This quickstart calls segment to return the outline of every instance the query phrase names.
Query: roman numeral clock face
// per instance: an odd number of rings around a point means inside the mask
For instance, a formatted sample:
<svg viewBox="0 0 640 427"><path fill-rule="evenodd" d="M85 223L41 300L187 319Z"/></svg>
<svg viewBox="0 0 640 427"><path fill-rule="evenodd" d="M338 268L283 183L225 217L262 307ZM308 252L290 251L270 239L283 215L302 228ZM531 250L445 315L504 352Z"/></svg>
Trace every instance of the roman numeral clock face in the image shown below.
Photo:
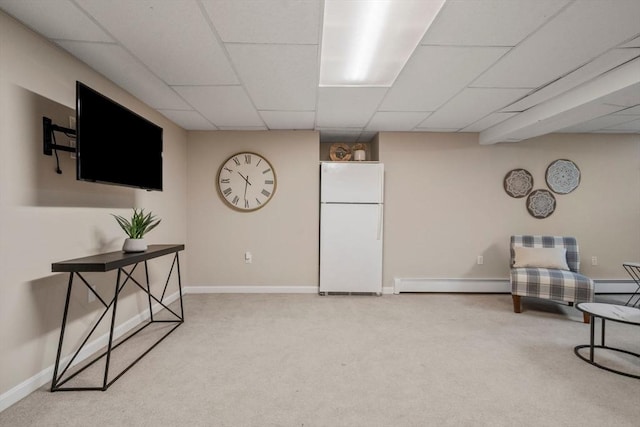
<svg viewBox="0 0 640 427"><path fill-rule="evenodd" d="M276 175L272 166L263 156L250 152L244 152L235 154L225 161L218 172L217 187L220 195L227 205L234 209L247 212L259 209L268 203L274 195L276 188Z"/></svg>

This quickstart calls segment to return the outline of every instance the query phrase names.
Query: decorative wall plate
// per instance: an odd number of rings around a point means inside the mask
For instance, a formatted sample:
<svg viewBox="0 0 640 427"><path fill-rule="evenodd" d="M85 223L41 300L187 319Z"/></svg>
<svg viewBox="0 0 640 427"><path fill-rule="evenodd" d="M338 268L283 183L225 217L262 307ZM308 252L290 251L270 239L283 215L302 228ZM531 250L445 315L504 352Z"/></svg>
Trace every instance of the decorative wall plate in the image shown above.
<svg viewBox="0 0 640 427"><path fill-rule="evenodd" d="M331 161L349 161L352 155L350 147L344 143L335 143L330 146L330 153L329 153Z"/></svg>
<svg viewBox="0 0 640 427"><path fill-rule="evenodd" d="M504 189L509 196L516 198L521 198L527 196L530 192L532 190L534 181L532 176L526 169L515 169L508 172L505 176L503 183Z"/></svg>
<svg viewBox="0 0 640 427"><path fill-rule="evenodd" d="M546 173L546 181L549 188L554 192L560 194L568 194L578 187L580 180L580 171L576 164L569 160L564 159L560 159L551 163L548 167Z"/></svg>
<svg viewBox="0 0 640 427"><path fill-rule="evenodd" d="M556 204L555 198L551 192L544 189L538 189L530 193L527 199L527 210L533 217L541 219L550 216L554 212Z"/></svg>

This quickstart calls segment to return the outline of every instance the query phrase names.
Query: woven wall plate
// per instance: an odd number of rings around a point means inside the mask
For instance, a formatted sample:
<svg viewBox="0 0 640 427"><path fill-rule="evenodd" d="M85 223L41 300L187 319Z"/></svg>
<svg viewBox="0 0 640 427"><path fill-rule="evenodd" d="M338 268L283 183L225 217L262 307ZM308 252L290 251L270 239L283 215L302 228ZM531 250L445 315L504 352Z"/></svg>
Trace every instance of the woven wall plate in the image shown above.
<svg viewBox="0 0 640 427"><path fill-rule="evenodd" d="M564 159L560 159L551 163L548 167L546 173L546 181L549 188L554 192L558 194L568 194L577 188L580 183L580 170L574 162Z"/></svg>
<svg viewBox="0 0 640 427"><path fill-rule="evenodd" d="M528 197L526 204L528 212L534 217L540 219L548 217L555 211L556 203L555 197L553 195L550 191L543 189L538 189L531 192Z"/></svg>
<svg viewBox="0 0 640 427"><path fill-rule="evenodd" d="M349 161L352 155L350 147L344 143L335 143L330 146L330 150L329 154L332 161Z"/></svg>
<svg viewBox="0 0 640 427"><path fill-rule="evenodd" d="M516 198L521 198L527 196L532 190L534 182L532 175L526 169L513 169L506 174L503 181L504 191L510 196Z"/></svg>

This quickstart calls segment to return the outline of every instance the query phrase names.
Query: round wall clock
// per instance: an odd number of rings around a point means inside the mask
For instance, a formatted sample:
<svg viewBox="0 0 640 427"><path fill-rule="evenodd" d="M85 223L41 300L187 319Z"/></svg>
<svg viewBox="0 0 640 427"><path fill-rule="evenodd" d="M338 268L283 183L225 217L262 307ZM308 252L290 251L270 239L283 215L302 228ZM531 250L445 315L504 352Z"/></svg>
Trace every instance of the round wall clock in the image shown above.
<svg viewBox="0 0 640 427"><path fill-rule="evenodd" d="M271 200L275 192L277 183L275 171L269 161L261 155L251 152L240 152L229 157L221 166L218 172L216 186L221 197L228 206L234 209L245 212L254 211L263 207Z"/></svg>

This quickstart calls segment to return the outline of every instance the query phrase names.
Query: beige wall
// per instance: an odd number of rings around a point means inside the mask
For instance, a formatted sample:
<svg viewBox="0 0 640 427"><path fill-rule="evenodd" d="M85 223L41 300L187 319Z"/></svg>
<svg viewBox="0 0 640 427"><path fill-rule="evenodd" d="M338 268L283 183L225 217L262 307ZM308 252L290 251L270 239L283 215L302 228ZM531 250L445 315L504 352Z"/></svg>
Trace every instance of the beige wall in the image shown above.
<svg viewBox="0 0 640 427"><path fill-rule="evenodd" d="M316 286L318 282L319 162L320 149L318 132L186 132L70 56L0 12L0 294L0 395L54 363L67 276L49 273L52 262L120 248L123 236L109 213L126 214L133 205L150 209L163 218L163 224L149 235L150 243L187 242L188 263L183 255L183 279L186 286ZM625 260L640 260L640 141L638 135L554 135L514 144L479 146L476 134L382 133L371 144L386 169L384 286L392 286L394 277L435 278L507 278L508 236L517 233L575 234L582 247L583 272L597 279L627 279L619 264ZM54 173L54 158L41 155L41 116L50 114L55 122L64 122L74 110L75 80L80 80L165 128L165 190L161 194L74 181L74 162L61 152L62 176ZM243 150L261 153L273 163L278 177L277 193L271 202L259 211L241 214L225 206L214 189L218 166L232 154ZM557 196L558 208L549 219L537 220L528 215L523 200L508 197L501 186L504 175L512 168L526 168L533 174L537 188L544 187L544 172L549 162L563 157L576 161L582 172L582 184L573 194ZM71 332L76 339L90 322L97 306L86 302L87 292L79 288L74 293ZM119 319L126 320L145 304L137 295L126 298ZM245 250L253 253L253 264L244 264ZM590 266L591 255L599 257L599 266ZM484 266L476 265L476 256L484 255Z"/></svg>
<svg viewBox="0 0 640 427"><path fill-rule="evenodd" d="M109 213L129 214L131 207L144 207L162 217L162 224L148 236L149 243L183 243L186 239L186 132L63 51L0 12L0 344L0 395L25 380L51 366L54 362L68 275L51 273L50 263L121 248L124 235ZM57 124L68 125L68 116L75 114L75 80L80 80L164 128L164 192L151 192L76 181L74 160L66 153L60 152L62 175L55 174L55 158L42 155L42 115L50 116ZM73 294L69 342L76 343L97 312L99 304L87 302L87 291L77 286ZM129 295L119 306L118 322L127 320L144 307L145 299L138 295ZM114 275L93 276L100 283L99 292L112 293ZM152 286L159 286L164 266L162 262L152 268ZM57 135L59 143L67 143L66 139Z"/></svg>
<svg viewBox="0 0 640 427"><path fill-rule="evenodd" d="M480 146L475 134L399 133L381 133L379 137L380 158L385 164L386 178L384 272L384 286L393 286L393 278L508 278L508 241L511 234L547 234L576 236L581 248L581 272L597 279L628 279L620 264L625 260L640 260L640 137L636 135L582 135L556 134L518 143ZM556 195L557 207L555 212L547 219L535 219L527 212L524 200L508 197L503 188L503 178L510 169L525 168L534 175L534 188L546 188L544 177L547 166L553 161L561 158L573 160L581 168L581 185L569 195ZM484 256L484 265L476 265L477 255ZM591 266L591 256L598 256L598 266Z"/></svg>
<svg viewBox="0 0 640 427"><path fill-rule="evenodd" d="M231 132L212 132L190 132L188 138L188 220L189 272L190 284L196 286L318 286L319 218L319 134L313 131ZM227 207L218 195L215 184L217 172L221 164L231 155L242 151L251 151L264 155L272 164L277 174L277 190L271 201L261 209L253 212L238 212ZM253 256L253 264L245 264L244 253L249 250Z"/></svg>

